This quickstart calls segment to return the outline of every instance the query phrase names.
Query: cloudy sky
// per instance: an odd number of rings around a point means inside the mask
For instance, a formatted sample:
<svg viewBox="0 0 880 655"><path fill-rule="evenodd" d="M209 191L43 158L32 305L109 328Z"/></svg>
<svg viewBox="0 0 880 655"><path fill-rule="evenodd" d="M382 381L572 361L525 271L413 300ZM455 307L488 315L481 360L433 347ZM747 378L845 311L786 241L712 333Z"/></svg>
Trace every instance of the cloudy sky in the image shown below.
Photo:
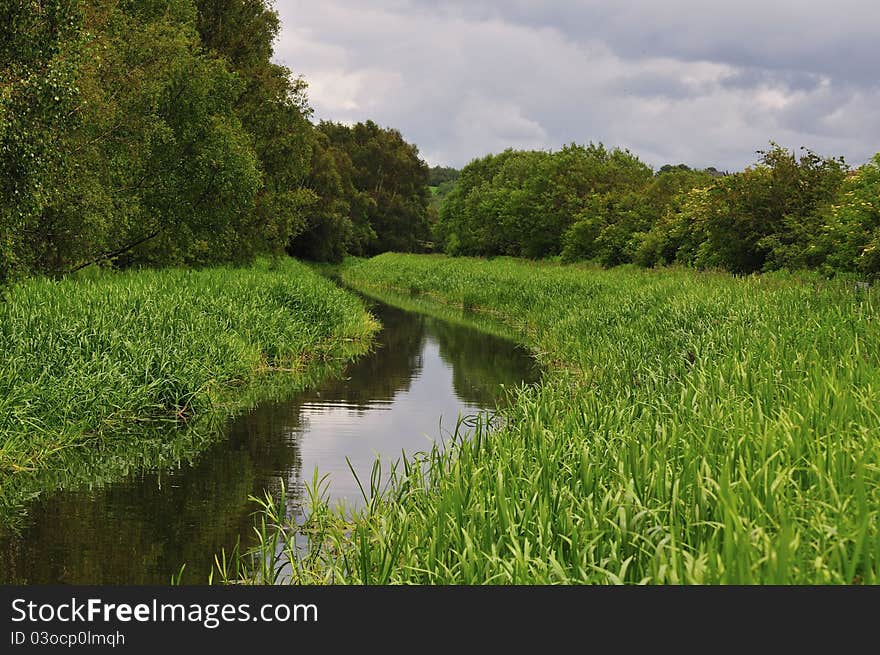
<svg viewBox="0 0 880 655"><path fill-rule="evenodd" d="M678 162L734 170L755 161L755 153L772 139L789 147L807 146L824 155L844 155L851 164L861 164L880 149L880 2L876 0L739 0L735 2L707 2L703 0L497 0L276 0L285 27L276 49L277 59L308 80L310 101L318 118L347 122L369 119L399 129L429 163L461 166L475 157L509 148L555 149L567 143L598 141L630 149L654 166Z"/></svg>

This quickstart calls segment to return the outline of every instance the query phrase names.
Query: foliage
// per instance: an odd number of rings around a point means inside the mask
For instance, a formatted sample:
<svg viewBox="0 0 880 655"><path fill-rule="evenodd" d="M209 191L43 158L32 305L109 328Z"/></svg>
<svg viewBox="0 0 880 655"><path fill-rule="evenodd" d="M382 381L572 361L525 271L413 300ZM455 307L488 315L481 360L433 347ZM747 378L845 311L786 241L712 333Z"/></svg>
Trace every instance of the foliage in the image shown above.
<svg viewBox="0 0 880 655"><path fill-rule="evenodd" d="M240 401L244 384L279 369L293 380L303 380L313 366L363 353L376 326L360 301L304 266L290 260L263 261L248 269L216 268L194 271L175 269L127 272L60 281L30 280L17 285L0 306L0 391L0 496L20 475L67 467L72 454L87 451L128 462L137 461L140 438L158 424L177 429L217 412L224 415ZM168 429L163 438L189 442L192 436L185 431ZM92 474L103 467L92 461ZM65 476L55 476L58 484L65 484Z"/></svg>
<svg viewBox="0 0 880 655"><path fill-rule="evenodd" d="M628 152L596 146L571 146L559 152L519 152L510 150L474 161L463 169L452 191L435 201L441 216L433 231L448 255L508 255L535 258L559 256L566 262L589 260L608 266L632 263L647 267L675 263L707 269L722 269L740 274L778 270L818 269L824 273L855 272L867 276L877 276L876 237L877 160L851 174L842 158L824 158L805 148L800 156L773 143L755 165L735 174L721 173L713 168L698 171L683 164L663 166L656 174Z"/></svg>
<svg viewBox="0 0 880 655"><path fill-rule="evenodd" d="M316 160L312 161L317 168L309 183L323 199L309 218L309 230L292 242L289 249L293 254L329 261L339 261L344 254L374 254L390 250L405 252L420 252L429 236L428 213L427 166L419 157L417 147L406 142L397 130L382 128L372 121L351 126L329 122L320 122Z"/></svg>
<svg viewBox="0 0 880 655"><path fill-rule="evenodd" d="M0 91L0 284L28 274L62 275L90 263L119 265L203 265L220 262L247 262L260 253L279 253L305 226L305 212L317 199L304 185L312 155L313 129L305 96L305 83L271 61L273 43L279 30L278 15L266 0L164 0L148 3L77 0L42 2L6 0L1 7L3 26Z"/></svg>
<svg viewBox="0 0 880 655"><path fill-rule="evenodd" d="M551 369L537 388L517 390L501 429L463 428L457 447L413 456L398 465L396 480L386 491L377 490L363 512L351 516L322 504L317 476L313 505L305 521L293 526L270 507L257 516L266 535L310 539L311 550L260 551L257 560L284 565L299 582L474 584L596 583L875 584L880 580L880 511L874 499L880 494L880 388L880 326L876 293L817 278L808 284L777 274L744 278L679 270L644 271L620 268L608 271L498 259L491 262L435 256L385 255L344 269L344 280L362 289L406 292L415 283L427 297L458 306L465 302L512 327ZM233 580L244 571L231 569Z"/></svg>
<svg viewBox="0 0 880 655"><path fill-rule="evenodd" d="M308 211L306 229L289 242L288 251L291 255L315 261L340 263L347 254L362 254L366 244L376 239L376 235L367 219L370 210L375 202L369 194L355 188L353 180L355 173L352 159L344 148L331 144L329 136L317 129L314 142L309 176L305 185L316 195L317 201Z"/></svg>
<svg viewBox="0 0 880 655"><path fill-rule="evenodd" d="M64 0L47 0L39 3L27 0L1 0L0 5L0 24L4 25L0 39L0 286L38 267L41 255L33 237L40 236L42 217L58 203L59 183L70 168L61 139L66 124L75 120L81 94L77 84L77 71L81 63L83 50L82 19L75 3Z"/></svg>
<svg viewBox="0 0 880 655"><path fill-rule="evenodd" d="M847 177L837 198L824 214L825 221L819 247L827 253L827 264L833 270L856 271L872 278L880 278L880 153L870 162Z"/></svg>
<svg viewBox="0 0 880 655"><path fill-rule="evenodd" d="M775 145L770 151L762 152L760 164L739 174L721 178L710 190L706 226L707 245L717 264L732 272L745 273L783 268L811 268L820 263L812 256L811 247L822 223L818 212L834 198L843 180L846 168L842 160L823 158L808 150L798 160L793 153Z"/></svg>
<svg viewBox="0 0 880 655"><path fill-rule="evenodd" d="M652 176L650 169L628 152L591 145L587 147L572 145L554 153L509 150L474 161L463 169L455 187L442 206L435 234L448 253L470 255L510 255L537 258L561 253L563 235L581 213L587 210L592 196L624 190L643 183Z"/></svg>
<svg viewBox="0 0 880 655"><path fill-rule="evenodd" d="M250 137L253 149L259 158L263 184L256 197L254 212L238 230L242 235L238 248L251 255L262 252L281 253L289 241L305 229L306 213L316 198L305 186L311 160L314 134L309 119L312 112L307 103L305 80L293 77L290 70L273 62L273 45L279 33L280 23L277 11L265 0L198 0L198 30L204 45L225 60L232 71L245 82L235 102L235 111Z"/></svg>
<svg viewBox="0 0 880 655"><path fill-rule="evenodd" d="M94 190L92 197L100 197L101 231L95 234L79 229L75 234L89 241L93 257L122 249L118 263L125 265L138 263L203 265L219 261L246 261L244 223L253 212L255 196L264 181L250 138L233 110L244 86L242 80L217 59L203 52L194 26L195 8L185 2L148 9L150 5L134 5L131 12L122 12L114 4L106 14L95 14L93 21L99 52L94 70L84 71L93 95L86 106L91 108L78 149L90 159L75 187ZM136 248L125 248L144 239Z"/></svg>
<svg viewBox="0 0 880 655"><path fill-rule="evenodd" d="M428 184L431 193L430 204L431 214L429 218L432 233L436 231L436 225L443 204L446 198L455 187L456 182L460 174L460 170L450 167L433 166L429 169Z"/></svg>
<svg viewBox="0 0 880 655"><path fill-rule="evenodd" d="M456 181L460 175L460 171L452 167L433 166L429 170L427 185L431 187L439 187L445 184L451 183Z"/></svg>

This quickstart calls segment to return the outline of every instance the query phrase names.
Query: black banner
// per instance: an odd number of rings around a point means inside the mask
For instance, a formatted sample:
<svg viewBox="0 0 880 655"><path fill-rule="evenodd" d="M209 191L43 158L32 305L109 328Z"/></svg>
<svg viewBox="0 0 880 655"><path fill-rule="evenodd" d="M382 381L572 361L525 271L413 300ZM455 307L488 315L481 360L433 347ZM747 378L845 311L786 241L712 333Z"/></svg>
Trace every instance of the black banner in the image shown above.
<svg viewBox="0 0 880 655"><path fill-rule="evenodd" d="M517 648L555 647L577 639L585 650L593 650L595 643L664 650L706 638L705 648L736 643L764 648L772 642L790 646L800 641L815 647L824 636L835 647L858 643L872 632L880 601L880 588L875 588L473 587L34 587L0 587L3 633L0 637L0 653L33 652L38 649L121 649L156 652L159 647L174 652L188 644L220 652L253 647L308 645L336 652L347 648L394 652L441 648L470 648L478 643Z"/></svg>

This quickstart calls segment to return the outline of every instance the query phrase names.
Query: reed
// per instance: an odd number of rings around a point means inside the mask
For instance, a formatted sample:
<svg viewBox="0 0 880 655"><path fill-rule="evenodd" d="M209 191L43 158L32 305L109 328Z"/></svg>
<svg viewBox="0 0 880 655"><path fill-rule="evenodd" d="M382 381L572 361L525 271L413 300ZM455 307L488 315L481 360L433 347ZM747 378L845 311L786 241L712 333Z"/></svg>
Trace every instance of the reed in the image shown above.
<svg viewBox="0 0 880 655"><path fill-rule="evenodd" d="M307 547L279 549L290 581L312 583L523 584L542 583L877 584L880 580L880 328L877 293L838 282L778 275L741 278L679 270L609 270L499 259L491 261L430 256L386 255L342 268L343 280L357 288L409 296L414 285L420 289L419 301L468 308L502 322L537 354L549 371L539 386L515 390L501 429L488 430L482 425L460 430L455 446L402 459L388 490L374 489L371 502L360 513L326 506L317 487L305 523L291 525L268 497L264 499L262 532L289 534L310 530ZM246 566L231 566L221 573L226 580L250 580ZM250 554L265 561L269 552Z"/></svg>
<svg viewBox="0 0 880 655"><path fill-rule="evenodd" d="M43 279L27 281L14 288L0 305L0 492L1 517L36 491L113 478L141 465L167 464L197 452L217 434L217 422L277 388L300 388L321 371L365 351L377 326L360 301L303 265L290 260L262 261L249 268L143 271L55 281Z"/></svg>

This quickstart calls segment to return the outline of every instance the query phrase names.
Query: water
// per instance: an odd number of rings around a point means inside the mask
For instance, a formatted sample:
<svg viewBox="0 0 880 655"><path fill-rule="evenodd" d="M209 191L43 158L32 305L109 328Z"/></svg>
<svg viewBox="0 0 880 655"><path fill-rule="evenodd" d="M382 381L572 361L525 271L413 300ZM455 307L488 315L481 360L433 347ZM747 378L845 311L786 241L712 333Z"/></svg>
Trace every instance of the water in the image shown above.
<svg viewBox="0 0 880 655"><path fill-rule="evenodd" d="M246 547L252 534L254 504L247 497L288 484L292 513L302 501L303 483L311 481L315 467L330 477L329 496L355 503L362 497L345 457L365 481L378 454L385 470L401 454L430 449L432 441L448 437L458 417L492 409L503 396L502 386L534 381L540 375L528 353L512 342L469 328L371 301L371 310L383 324L375 350L349 365L340 378L327 380L321 387L284 402L265 404L229 425L226 436L192 463L173 470L146 472L98 489L60 492L32 504L27 525L18 537L0 539L0 584L166 584L186 561L183 582L206 583L215 554L234 545L239 535Z"/></svg>

